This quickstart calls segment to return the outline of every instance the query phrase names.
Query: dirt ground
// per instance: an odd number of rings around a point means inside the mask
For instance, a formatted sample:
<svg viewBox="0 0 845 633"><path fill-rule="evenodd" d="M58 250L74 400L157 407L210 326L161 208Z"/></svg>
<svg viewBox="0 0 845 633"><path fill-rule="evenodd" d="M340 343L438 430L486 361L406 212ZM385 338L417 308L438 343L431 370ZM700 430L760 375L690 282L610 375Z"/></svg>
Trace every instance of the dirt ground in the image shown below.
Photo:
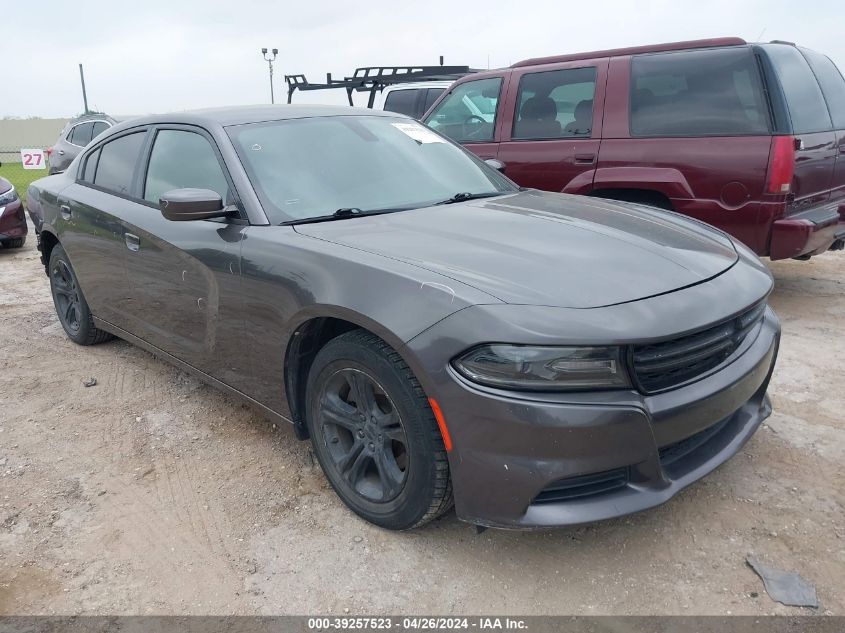
<svg viewBox="0 0 845 633"><path fill-rule="evenodd" d="M659 509L595 525L533 534L490 530L480 535L451 515L412 533L392 533L370 526L348 512L328 486L306 443L296 441L291 428L275 428L258 413L121 340L86 349L70 343L59 326L32 236L22 251L0 251L0 614L205 614L358 613L637 614L769 614L814 613L773 603L744 560L749 552L780 568L796 571L817 587L822 613L845 614L845 259L844 253L770 264L778 285L771 301L783 323L782 351L771 389L775 413L739 455ZM82 382L92 376L99 384L87 389Z"/></svg>

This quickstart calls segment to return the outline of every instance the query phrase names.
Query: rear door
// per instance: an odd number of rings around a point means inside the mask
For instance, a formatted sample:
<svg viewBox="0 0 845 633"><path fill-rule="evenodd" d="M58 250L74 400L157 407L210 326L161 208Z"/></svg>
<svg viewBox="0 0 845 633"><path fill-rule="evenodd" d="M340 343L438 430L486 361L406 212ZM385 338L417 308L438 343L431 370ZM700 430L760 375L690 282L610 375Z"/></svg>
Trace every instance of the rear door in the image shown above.
<svg viewBox="0 0 845 633"><path fill-rule="evenodd" d="M818 81L825 99L832 122L835 136L836 158L830 196L832 202L845 202L845 80L839 70L829 58L821 54L805 49L800 49L808 62Z"/></svg>
<svg viewBox="0 0 845 633"><path fill-rule="evenodd" d="M547 190L577 193L588 191L592 184L598 158L601 139L602 118L608 61L584 61L545 65L542 71L534 69L517 69L511 76L511 92L516 91L515 98L509 98L503 116L505 122L498 157L505 165L505 174L522 186Z"/></svg>
<svg viewBox="0 0 845 633"><path fill-rule="evenodd" d="M464 146L482 159L496 158L498 153L498 142L501 137L502 118L501 113L506 91L506 76L498 75L461 82L452 86L447 94L426 116L424 122L430 127Z"/></svg>
<svg viewBox="0 0 845 633"><path fill-rule="evenodd" d="M833 130L831 118L820 87L806 59L797 48L791 45L774 43L761 46L773 67L778 82L769 81L770 88L781 90L791 123L792 132L796 140L795 165L791 194L786 213L790 215L826 203L830 198L838 152L837 135Z"/></svg>

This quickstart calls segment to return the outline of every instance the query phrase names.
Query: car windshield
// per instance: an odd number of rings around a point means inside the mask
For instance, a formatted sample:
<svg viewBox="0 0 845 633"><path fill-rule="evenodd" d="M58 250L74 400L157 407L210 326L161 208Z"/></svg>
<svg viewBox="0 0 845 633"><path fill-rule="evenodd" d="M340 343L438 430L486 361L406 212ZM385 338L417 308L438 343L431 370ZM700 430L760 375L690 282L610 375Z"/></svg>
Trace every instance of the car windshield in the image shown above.
<svg viewBox="0 0 845 633"><path fill-rule="evenodd" d="M492 194L516 191L516 186L492 168L423 125L408 119L380 116L352 115L295 119L231 126L227 130L271 222L275 224L331 215L339 209L355 209L364 212L418 208L451 198L457 194Z"/></svg>

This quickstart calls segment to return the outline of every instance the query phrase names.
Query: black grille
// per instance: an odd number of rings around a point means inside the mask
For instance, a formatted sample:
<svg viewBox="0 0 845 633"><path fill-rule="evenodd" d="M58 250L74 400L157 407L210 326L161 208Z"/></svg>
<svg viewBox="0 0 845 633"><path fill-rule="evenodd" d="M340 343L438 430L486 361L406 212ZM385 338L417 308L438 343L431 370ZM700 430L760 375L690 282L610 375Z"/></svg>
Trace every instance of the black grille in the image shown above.
<svg viewBox="0 0 845 633"><path fill-rule="evenodd" d="M729 357L740 345L749 332L762 320L766 304L761 303L735 318L713 327L684 337L652 344L633 347L633 366L636 377L642 389L647 392L655 392L678 385L698 376L717 366Z"/></svg>
<svg viewBox="0 0 845 633"><path fill-rule="evenodd" d="M627 485L629 478L628 467L603 472L571 477L559 480L545 487L535 498L533 504L554 503L603 494L622 488Z"/></svg>

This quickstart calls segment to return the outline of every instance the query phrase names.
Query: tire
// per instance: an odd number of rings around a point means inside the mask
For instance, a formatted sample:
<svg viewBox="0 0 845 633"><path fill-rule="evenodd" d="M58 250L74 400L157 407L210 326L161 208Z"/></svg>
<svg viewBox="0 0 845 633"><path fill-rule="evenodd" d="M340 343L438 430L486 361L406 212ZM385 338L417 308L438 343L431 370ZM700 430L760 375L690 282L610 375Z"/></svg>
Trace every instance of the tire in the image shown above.
<svg viewBox="0 0 845 633"><path fill-rule="evenodd" d="M26 238L24 237L20 237L18 238L14 238L2 241L2 246L8 249L21 248L25 244Z"/></svg>
<svg viewBox="0 0 845 633"><path fill-rule="evenodd" d="M373 334L355 329L330 341L317 353L309 373L306 390L306 420L316 455L328 480L341 499L352 511L373 524L392 530L406 530L420 526L444 514L452 505L452 490L447 455L440 432L424 392L408 366L392 348Z"/></svg>
<svg viewBox="0 0 845 633"><path fill-rule="evenodd" d="M112 339L113 335L95 327L90 309L79 286L76 275L62 246L57 244L51 251L48 270L52 295L58 318L68 337L74 342L81 345L93 345Z"/></svg>

